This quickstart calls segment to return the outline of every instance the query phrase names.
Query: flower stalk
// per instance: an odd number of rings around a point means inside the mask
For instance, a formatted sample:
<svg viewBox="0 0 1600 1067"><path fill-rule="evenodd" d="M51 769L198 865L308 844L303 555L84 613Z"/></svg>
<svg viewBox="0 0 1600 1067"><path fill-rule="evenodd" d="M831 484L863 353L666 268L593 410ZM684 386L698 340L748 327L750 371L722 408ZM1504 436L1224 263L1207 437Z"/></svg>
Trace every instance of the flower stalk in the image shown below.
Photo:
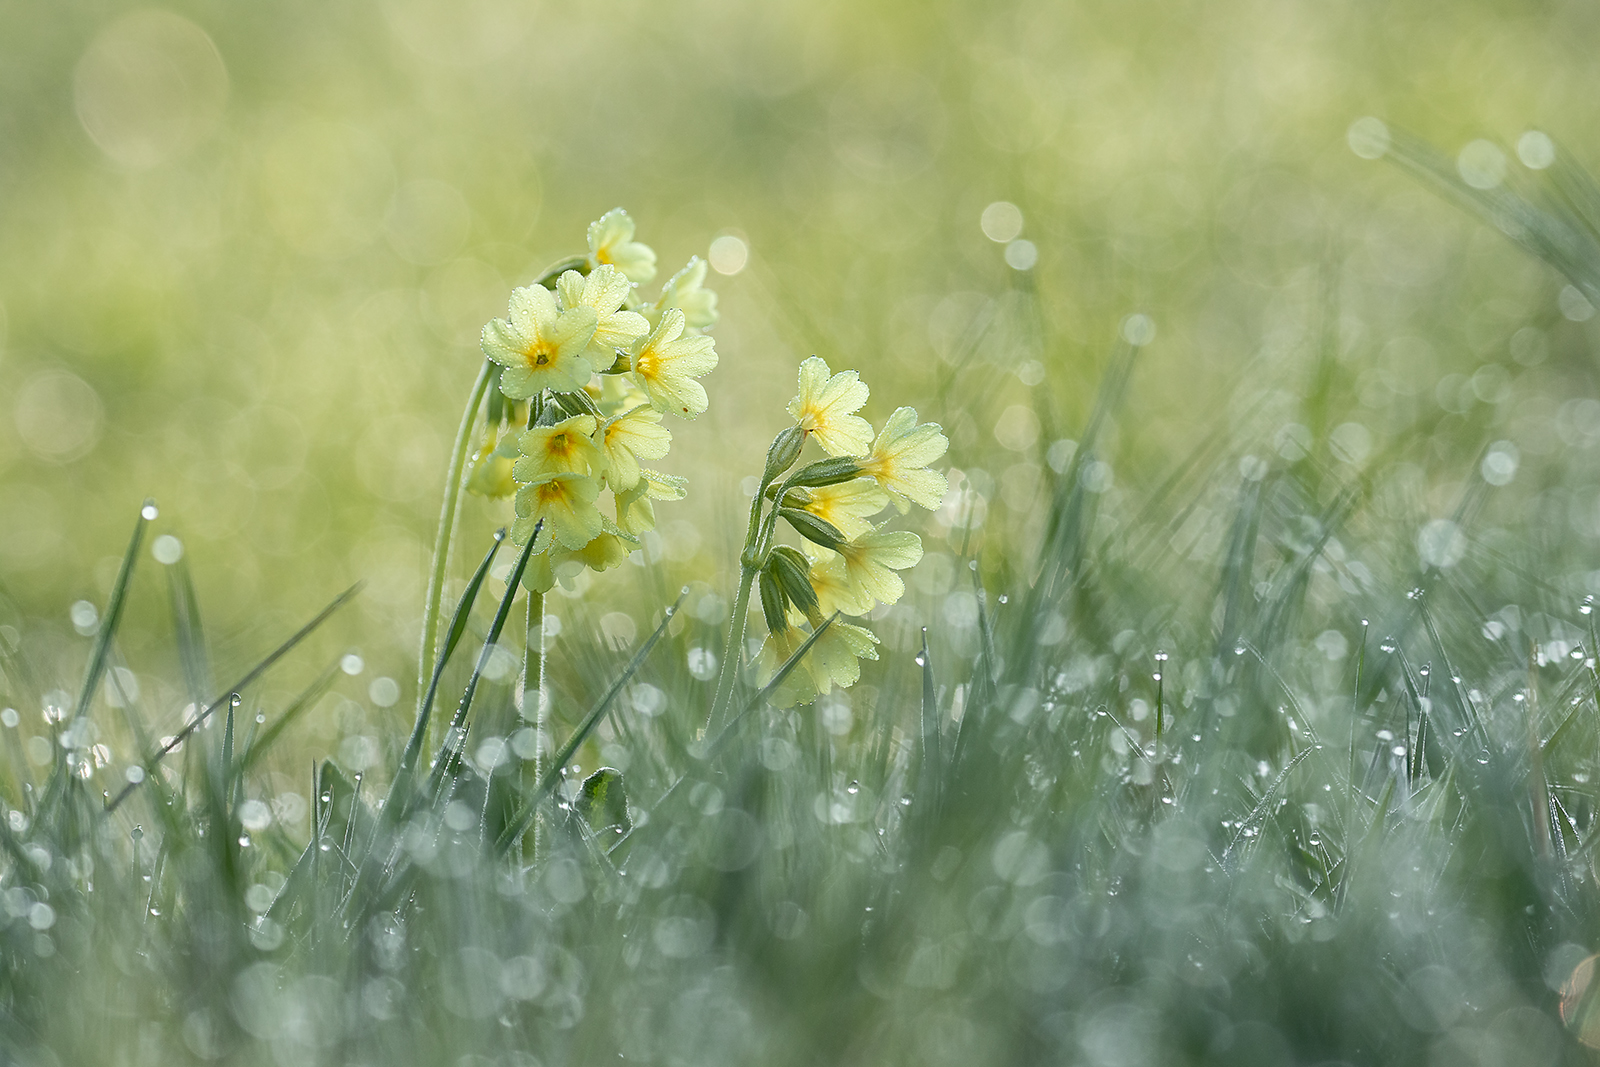
<svg viewBox="0 0 1600 1067"><path fill-rule="evenodd" d="M439 624L444 585L461 509L463 481L473 432L482 402L496 369L492 361L486 359L469 395L456 436L448 469L439 523L432 558L423 618L417 696L419 714L428 689L430 673L438 652Z"/></svg>

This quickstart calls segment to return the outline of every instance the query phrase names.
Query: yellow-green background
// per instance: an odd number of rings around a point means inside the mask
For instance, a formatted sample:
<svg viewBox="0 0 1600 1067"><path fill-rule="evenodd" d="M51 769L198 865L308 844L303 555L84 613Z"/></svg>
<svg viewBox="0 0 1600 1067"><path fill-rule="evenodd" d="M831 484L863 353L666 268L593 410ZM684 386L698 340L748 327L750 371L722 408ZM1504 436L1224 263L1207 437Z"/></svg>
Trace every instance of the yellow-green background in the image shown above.
<svg viewBox="0 0 1600 1067"><path fill-rule="evenodd" d="M1565 398L1592 393L1591 363L1555 307L1561 282L1385 165L1359 161L1344 144L1350 121L1374 113L1454 150L1476 136L1510 143L1532 126L1593 159L1600 11L1582 3L1190 3L532 2L184 3L155 16L120 4L0 5L0 571L31 654L69 681L88 644L67 622L73 600L103 601L140 500L152 495L187 550L220 662L239 666L355 579L369 581L358 610L325 638L409 687L426 563L450 438L478 364L477 331L541 265L581 247L584 224L612 206L628 206L667 273L724 232L749 242L749 268L711 281L723 295L710 412L678 432L668 470L691 477L692 499L659 512L679 527L672 576L728 584L738 486L781 423L797 360L813 352L864 373L876 421L904 402L950 428L955 466L1004 473L1043 456L996 445L994 424L1031 390L1009 372L1032 353L1048 370L1032 397L1057 436L1076 433L1122 315L1143 309L1159 326L1120 421L1118 486L1137 491L1241 407L1240 389L1299 389L1334 287L1347 400L1379 437L1430 405L1437 380L1497 362L1522 381L1516 402L1478 405L1423 463L1443 499L1481 441L1522 434L1526 470L1559 446L1538 428ZM966 354L958 337L1024 282L978 227L982 208L997 199L1021 205L1046 325L1043 346L1003 329ZM147 558L123 646L136 669L156 669L168 624L158 567ZM1507 337L1530 322L1552 329L1558 357L1526 372L1507 355ZM630 578L607 576L592 593L647 615ZM989 537L1032 505L992 491ZM475 556L496 516L474 502L462 543ZM971 404L978 382L1001 383L997 394Z"/></svg>

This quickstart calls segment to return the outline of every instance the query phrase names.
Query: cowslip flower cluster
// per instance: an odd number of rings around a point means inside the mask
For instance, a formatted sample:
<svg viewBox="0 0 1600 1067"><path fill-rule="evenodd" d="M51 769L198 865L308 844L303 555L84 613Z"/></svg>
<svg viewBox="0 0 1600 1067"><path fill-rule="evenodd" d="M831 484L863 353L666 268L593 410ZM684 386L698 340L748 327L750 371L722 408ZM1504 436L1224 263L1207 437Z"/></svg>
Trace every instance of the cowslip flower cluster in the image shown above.
<svg viewBox="0 0 1600 1067"><path fill-rule="evenodd" d="M945 452L949 442L936 423L919 423L913 407L896 408L879 432L857 414L870 392L853 369L832 374L824 359L812 356L800 365L798 393L787 409L796 422L773 441L760 494L773 502L766 529L780 517L801 537L804 550L757 537L744 562L755 572L767 635L757 659L758 678L764 683L832 616L860 616L901 599L905 586L898 572L914 566L923 556L922 542L914 532L890 529L875 520L892 504L902 515L914 504L932 511L940 506L947 488L946 476L930 468ZM877 659L877 638L864 627L835 618L775 691L772 702L781 707L808 703L837 685L845 689L860 679L860 659ZM808 438L830 457L810 464L778 481L796 462ZM754 521L763 501L759 496L752 514L752 532L764 525Z"/></svg>
<svg viewBox="0 0 1600 1067"><path fill-rule="evenodd" d="M655 524L654 502L683 498L686 482L642 465L666 457L673 435L663 423L666 413L690 420L707 409L707 394L697 379L712 371L718 359L709 330L717 320L717 294L705 288L706 262L697 256L667 282L655 302L644 301L636 287L656 276L656 253L634 238L634 221L619 207L588 227L588 255L563 262L535 283L512 291L506 319L494 319L482 330L481 350L498 367L497 388L489 397L488 435L476 454L467 489L485 497L515 497L514 542L524 546L537 529L539 537L522 583L540 593L587 567L600 572L621 563Z"/></svg>

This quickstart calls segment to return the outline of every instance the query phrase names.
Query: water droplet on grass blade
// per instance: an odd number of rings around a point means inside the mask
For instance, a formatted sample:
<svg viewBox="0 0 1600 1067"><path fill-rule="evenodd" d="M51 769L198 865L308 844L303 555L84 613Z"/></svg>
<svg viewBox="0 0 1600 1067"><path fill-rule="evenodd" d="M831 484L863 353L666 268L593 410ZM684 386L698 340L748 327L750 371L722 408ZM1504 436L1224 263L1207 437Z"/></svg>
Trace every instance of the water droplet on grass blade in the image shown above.
<svg viewBox="0 0 1600 1067"><path fill-rule="evenodd" d="M140 513L142 518L148 522L157 518L159 514L159 510L153 501L147 501L143 506Z"/></svg>

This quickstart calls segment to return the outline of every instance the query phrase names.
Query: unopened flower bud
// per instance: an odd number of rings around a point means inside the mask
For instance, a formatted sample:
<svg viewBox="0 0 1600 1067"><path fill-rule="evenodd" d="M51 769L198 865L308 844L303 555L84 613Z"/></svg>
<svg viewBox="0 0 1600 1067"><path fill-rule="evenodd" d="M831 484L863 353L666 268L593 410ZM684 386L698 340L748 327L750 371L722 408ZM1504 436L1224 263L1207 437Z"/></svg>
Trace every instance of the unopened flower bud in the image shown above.
<svg viewBox="0 0 1600 1067"><path fill-rule="evenodd" d="M764 616L769 631L774 634L782 634L789 629L783 593L770 567L761 571L758 578L758 588Z"/></svg>
<svg viewBox="0 0 1600 1067"><path fill-rule="evenodd" d="M829 458L812 463L803 468L786 481L790 486L811 487L819 487L832 485L851 480L861 474L861 466L858 458L845 456Z"/></svg>
<svg viewBox="0 0 1600 1067"><path fill-rule="evenodd" d="M776 546L769 557L768 569L774 576L780 588L789 601L814 622L819 618L819 600L809 576L810 563L802 553L790 546Z"/></svg>
<svg viewBox="0 0 1600 1067"><path fill-rule="evenodd" d="M797 426L791 426L780 432L774 440L768 452L763 481L770 483L792 466L799 456L806 440L806 432Z"/></svg>
<svg viewBox="0 0 1600 1067"><path fill-rule="evenodd" d="M809 541L833 550L845 542L844 536L834 525L807 511L789 508L780 508L779 513L795 530Z"/></svg>

